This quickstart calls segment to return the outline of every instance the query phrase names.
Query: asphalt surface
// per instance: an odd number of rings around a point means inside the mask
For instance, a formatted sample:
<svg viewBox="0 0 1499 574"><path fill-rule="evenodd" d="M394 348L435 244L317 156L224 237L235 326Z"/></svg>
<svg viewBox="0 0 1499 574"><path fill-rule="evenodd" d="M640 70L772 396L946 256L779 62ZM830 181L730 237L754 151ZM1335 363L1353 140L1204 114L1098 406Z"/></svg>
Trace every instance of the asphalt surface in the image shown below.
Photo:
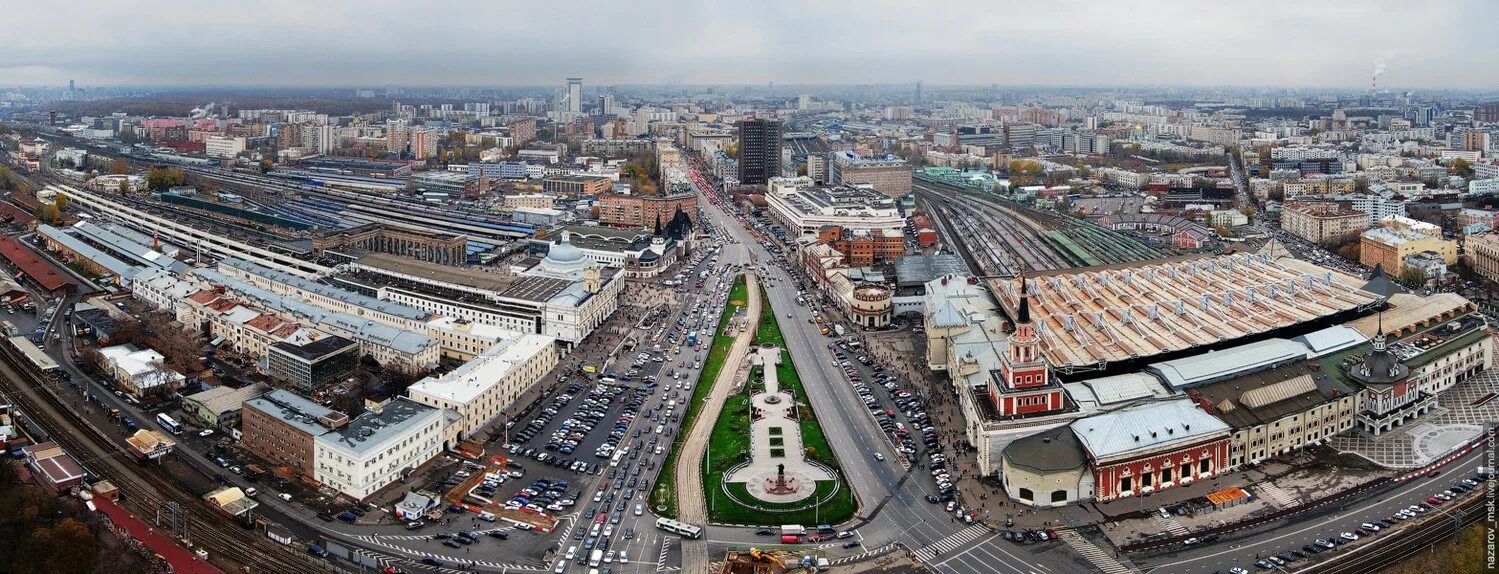
<svg viewBox="0 0 1499 574"><path fill-rule="evenodd" d="M894 451L848 381L827 346L831 340L820 333L820 327L807 321L812 315L808 308L796 305L796 280L775 262L775 258L740 225L722 225L741 246L747 247L754 262L762 265L761 277L765 279L768 298L812 405L823 425L840 430L826 435L848 481L859 499L858 519L839 528L854 530L863 542L861 549L843 550L835 542L823 545L833 558L856 555L897 542L913 551L932 546L941 555L958 548L982 548L995 558L982 563L953 563L942 571L956 574L987 572L1070 572L1087 568L1087 563L1055 542L1024 546L1013 545L992 534L969 538L983 529L957 521L939 506L928 503L924 498L937 492L930 474L921 468L903 469ZM766 538L755 535L750 528L708 527L707 534L711 557L725 550L766 543ZM700 213L712 221L733 221L719 205L706 203ZM875 460L876 452L884 455L886 461Z"/></svg>
<svg viewBox="0 0 1499 574"><path fill-rule="evenodd" d="M1480 448L1449 464L1435 477L1420 476L1401 483L1392 488L1354 501L1298 516L1281 527L1240 538L1227 538L1214 543L1137 561L1145 572L1190 574L1225 571L1238 566L1252 572L1260 570L1253 563L1260 558L1302 548L1320 538L1334 538L1345 532L1353 532L1363 523L1390 517L1402 509L1421 504L1429 497L1450 488L1452 484L1464 478L1471 478L1484 462L1486 449ZM1350 546L1344 545L1335 550L1322 553L1316 562L1322 562L1347 552ZM1284 570L1295 572L1309 565L1309 561L1299 560L1287 564ZM1452 506L1454 502L1446 502L1425 514L1438 513ZM1410 521L1397 521L1395 528L1399 528ZM1483 495L1470 492L1467 497ZM1389 534L1374 534L1378 538Z"/></svg>

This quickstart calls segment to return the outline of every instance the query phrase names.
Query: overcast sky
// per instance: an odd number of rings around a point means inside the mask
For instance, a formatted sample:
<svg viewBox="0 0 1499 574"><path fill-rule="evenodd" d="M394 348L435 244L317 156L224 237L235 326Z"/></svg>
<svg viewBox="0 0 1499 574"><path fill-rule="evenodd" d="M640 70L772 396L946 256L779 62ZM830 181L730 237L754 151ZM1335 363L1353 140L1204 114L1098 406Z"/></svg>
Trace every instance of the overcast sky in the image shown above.
<svg viewBox="0 0 1499 574"><path fill-rule="evenodd" d="M1499 2L1491 0L1234 1L913 1L647 0L417 1L349 0L159 1L73 0L66 2L5 2L7 36L0 48L0 85L49 84L109 85L214 84L379 86L394 85L552 85L577 74L589 85L654 84L668 78L687 84L832 84L889 83L1039 85L1232 85L1365 87L1380 60L1387 65L1380 86L1415 88L1499 88Z"/></svg>

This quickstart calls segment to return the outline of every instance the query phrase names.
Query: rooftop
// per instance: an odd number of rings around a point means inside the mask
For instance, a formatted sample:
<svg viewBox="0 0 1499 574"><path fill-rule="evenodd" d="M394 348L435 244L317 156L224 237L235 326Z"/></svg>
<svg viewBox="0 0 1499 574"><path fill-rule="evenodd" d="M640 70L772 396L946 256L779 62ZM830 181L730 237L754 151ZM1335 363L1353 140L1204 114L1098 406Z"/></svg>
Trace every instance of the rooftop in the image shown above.
<svg viewBox="0 0 1499 574"><path fill-rule="evenodd" d="M47 291L56 291L65 287L78 285L73 279L56 266L39 258L36 254L24 246L12 236L4 235L0 237L0 256L16 265L31 280L36 282Z"/></svg>
<svg viewBox="0 0 1499 574"><path fill-rule="evenodd" d="M508 273L484 271L476 268L441 265L399 256L380 253L360 252L356 263L374 271L404 275L435 282L487 291L502 291L515 282L516 276Z"/></svg>
<svg viewBox="0 0 1499 574"><path fill-rule="evenodd" d="M473 359L446 374L424 378L411 386L408 392L431 396L451 403L464 404L479 396L491 387L506 379L516 367L540 352L549 352L554 341L549 337L531 334L524 334L503 339Z"/></svg>
<svg viewBox="0 0 1499 574"><path fill-rule="evenodd" d="M184 397L184 400L198 403L216 415L240 409L245 401L265 393L270 388L262 382L238 388L220 386Z"/></svg>
<svg viewBox="0 0 1499 574"><path fill-rule="evenodd" d="M313 436L319 436L333 428L348 423L347 414L330 409L299 395L283 389L275 389L258 397L245 400L244 405L280 419L285 423Z"/></svg>
<svg viewBox="0 0 1499 574"><path fill-rule="evenodd" d="M1244 338L1365 308L1377 303L1381 297L1359 289L1358 279L1291 258L1275 258L1258 254L1238 254L1190 260L1134 264L1127 268L1071 272L1030 279L1031 311L1045 356L1054 368L1066 371L1104 367L1108 363L1151 357ZM990 279L991 289L1004 307L1012 312L1018 304L1017 281L1010 279Z"/></svg>
<svg viewBox="0 0 1499 574"><path fill-rule="evenodd" d="M272 347L286 353L308 361L315 361L323 357L341 352L352 346L357 348L357 343L341 337L330 335L326 335L298 344L294 342L284 341L275 343Z"/></svg>
<svg viewBox="0 0 1499 574"><path fill-rule="evenodd" d="M353 456L362 458L377 450L382 450L390 440L404 440L411 429L430 424L442 424L442 410L419 403L403 397L398 397L377 410L368 410L353 419L345 426L317 438L319 444L335 448Z"/></svg>
<svg viewBox="0 0 1499 574"><path fill-rule="evenodd" d="M907 286L921 284L946 276L965 277L970 276L970 271L961 258L953 254L944 253L935 255L909 255L896 258L893 263L898 286Z"/></svg>
<svg viewBox="0 0 1499 574"><path fill-rule="evenodd" d="M430 316L426 311L316 282L294 275L278 271L245 261L233 258L227 258L220 261L221 266L226 266L268 279L275 282L290 286L299 290L336 300L367 309L410 320L424 321Z"/></svg>
<svg viewBox="0 0 1499 574"><path fill-rule="evenodd" d="M1012 441L1003 451L1006 462L1012 466L1018 466L1044 473L1081 469L1087 465L1087 459L1077 438L1069 426L1059 426Z"/></svg>
<svg viewBox="0 0 1499 574"><path fill-rule="evenodd" d="M1193 442L1218 435L1225 435L1229 428L1224 422L1195 407L1190 400L1183 399L1152 403L1088 417L1072 422L1070 426L1080 442L1095 461L1149 451L1165 447Z"/></svg>
<svg viewBox="0 0 1499 574"><path fill-rule="evenodd" d="M1291 414L1302 412L1341 396L1351 396L1357 389L1330 376L1325 372L1304 361L1269 370L1245 375L1195 388L1189 394L1232 428L1244 428L1277 420Z"/></svg>

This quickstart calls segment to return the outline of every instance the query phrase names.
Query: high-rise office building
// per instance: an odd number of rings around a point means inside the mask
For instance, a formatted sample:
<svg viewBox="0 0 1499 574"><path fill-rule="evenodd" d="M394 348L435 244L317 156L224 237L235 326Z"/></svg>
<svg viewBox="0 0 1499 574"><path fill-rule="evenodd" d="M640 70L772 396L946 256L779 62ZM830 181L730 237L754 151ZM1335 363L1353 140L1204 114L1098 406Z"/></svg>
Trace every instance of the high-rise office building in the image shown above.
<svg viewBox="0 0 1499 574"><path fill-rule="evenodd" d="M614 107L614 94L601 94L599 99L600 111L600 115L612 115Z"/></svg>
<svg viewBox="0 0 1499 574"><path fill-rule="evenodd" d="M582 83L582 78L572 77L574 78L567 78L567 102L565 108L566 112L581 113Z"/></svg>
<svg viewBox="0 0 1499 574"><path fill-rule="evenodd" d="M69 92L73 92L77 90L76 89L75 81L71 79L69 81Z"/></svg>
<svg viewBox="0 0 1499 574"><path fill-rule="evenodd" d="M738 175L740 183L750 185L762 185L767 183L770 178L780 176L782 137L782 123L774 120L747 119L742 121L739 126L740 155L738 166Z"/></svg>
<svg viewBox="0 0 1499 574"><path fill-rule="evenodd" d="M919 104L922 102L922 81L918 80L915 85L915 102Z"/></svg>

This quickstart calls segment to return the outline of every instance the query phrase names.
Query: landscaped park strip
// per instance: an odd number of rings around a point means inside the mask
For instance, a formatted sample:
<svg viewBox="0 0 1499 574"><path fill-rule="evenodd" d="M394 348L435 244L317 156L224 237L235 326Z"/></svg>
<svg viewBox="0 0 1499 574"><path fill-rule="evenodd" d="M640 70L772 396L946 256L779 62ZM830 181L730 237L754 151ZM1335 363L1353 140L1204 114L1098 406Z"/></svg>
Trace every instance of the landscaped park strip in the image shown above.
<svg viewBox="0 0 1499 574"><path fill-rule="evenodd" d="M728 495L721 481L725 473L748 459L750 435L750 391L763 388L758 366L752 368L749 381L744 390L728 397L714 426L708 447L709 467L704 476L704 488L711 523L765 526L787 524L839 524L853 517L857 509L853 493L843 480L838 462L811 407L768 297L762 289L762 309L759 328L752 346L770 344L778 346L783 353L777 374L780 387L791 390L796 400L799 422L808 459L829 467L837 478L830 481L819 481L814 496L795 503L783 504L760 501L751 495L742 483L727 485ZM712 381L705 368L703 381ZM725 351L733 338L725 338ZM700 382L698 391L706 386Z"/></svg>

